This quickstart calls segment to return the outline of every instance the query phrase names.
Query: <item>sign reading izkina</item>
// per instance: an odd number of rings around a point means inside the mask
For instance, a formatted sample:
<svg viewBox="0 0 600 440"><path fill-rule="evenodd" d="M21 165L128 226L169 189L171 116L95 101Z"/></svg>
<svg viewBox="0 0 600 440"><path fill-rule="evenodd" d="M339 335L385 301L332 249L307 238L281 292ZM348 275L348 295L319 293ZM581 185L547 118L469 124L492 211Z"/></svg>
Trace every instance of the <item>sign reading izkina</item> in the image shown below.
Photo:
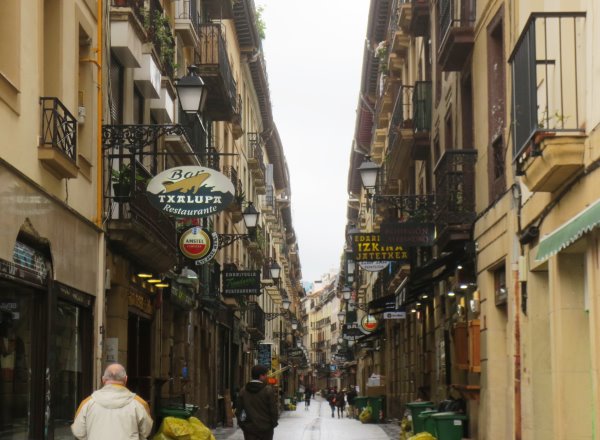
<svg viewBox="0 0 600 440"><path fill-rule="evenodd" d="M235 194L234 185L228 177L213 169L197 166L180 166L163 171L154 177L147 186L147 195L151 203L165 214L176 217L206 217L220 212L233 202Z"/></svg>

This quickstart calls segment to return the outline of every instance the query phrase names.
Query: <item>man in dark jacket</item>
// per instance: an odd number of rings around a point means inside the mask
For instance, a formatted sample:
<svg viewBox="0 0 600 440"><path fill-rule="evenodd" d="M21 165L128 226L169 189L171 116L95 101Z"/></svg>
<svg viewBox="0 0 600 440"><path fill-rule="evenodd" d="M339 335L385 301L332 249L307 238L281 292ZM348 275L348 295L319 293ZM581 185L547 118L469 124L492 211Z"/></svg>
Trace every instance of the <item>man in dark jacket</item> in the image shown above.
<svg viewBox="0 0 600 440"><path fill-rule="evenodd" d="M243 431L245 440L273 440L274 429L278 424L278 419L277 398L272 388L266 384L268 368L262 365L257 365L252 368L251 372L252 380L246 384L239 394L238 401L236 404L236 416L238 424Z"/></svg>

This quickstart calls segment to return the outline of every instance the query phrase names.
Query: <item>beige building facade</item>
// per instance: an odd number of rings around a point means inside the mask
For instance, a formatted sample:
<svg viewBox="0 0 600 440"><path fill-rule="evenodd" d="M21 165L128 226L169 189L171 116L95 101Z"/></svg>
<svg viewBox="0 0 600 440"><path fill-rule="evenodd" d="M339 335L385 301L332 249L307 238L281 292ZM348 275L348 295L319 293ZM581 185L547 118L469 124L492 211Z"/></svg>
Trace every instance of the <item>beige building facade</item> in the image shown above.
<svg viewBox="0 0 600 440"><path fill-rule="evenodd" d="M358 298L364 297L370 311L385 328L376 345L381 365L356 349L358 369L386 375L386 409L390 417L401 417L409 402L418 399L450 403L466 414L464 437L481 439L514 438L593 438L598 421L597 316L597 226L600 221L597 186L597 112L593 104L597 92L594 79L597 10L584 2L440 1L430 2L372 1L370 13L355 138L350 158L348 222L347 233L380 233L382 240L407 248L408 262L392 262L393 270L374 274L357 269L350 284ZM394 232L412 230L409 223L434 226L427 246L402 238L390 239L388 221L396 224ZM377 183L367 188L361 184L359 166L370 158L378 168ZM406 313L406 319L382 320L384 313L394 309Z"/></svg>

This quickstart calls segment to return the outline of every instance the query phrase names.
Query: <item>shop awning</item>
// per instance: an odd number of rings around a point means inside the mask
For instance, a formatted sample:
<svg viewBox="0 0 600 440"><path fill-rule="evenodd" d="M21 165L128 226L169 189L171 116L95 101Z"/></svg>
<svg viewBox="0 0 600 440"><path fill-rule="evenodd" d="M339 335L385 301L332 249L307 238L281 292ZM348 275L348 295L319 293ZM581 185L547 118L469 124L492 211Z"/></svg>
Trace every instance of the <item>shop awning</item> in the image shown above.
<svg viewBox="0 0 600 440"><path fill-rule="evenodd" d="M544 261L555 255L572 244L584 235L600 225L600 199L570 220L542 239L539 244L536 257L536 261Z"/></svg>

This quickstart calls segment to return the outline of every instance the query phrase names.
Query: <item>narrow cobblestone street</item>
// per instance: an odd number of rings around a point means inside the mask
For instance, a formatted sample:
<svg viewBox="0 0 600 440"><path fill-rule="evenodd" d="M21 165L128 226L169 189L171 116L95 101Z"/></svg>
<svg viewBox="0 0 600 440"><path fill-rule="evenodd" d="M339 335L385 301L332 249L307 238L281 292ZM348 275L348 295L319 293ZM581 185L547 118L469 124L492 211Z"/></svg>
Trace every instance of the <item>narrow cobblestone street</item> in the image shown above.
<svg viewBox="0 0 600 440"><path fill-rule="evenodd" d="M278 426L275 431L274 440L341 440L379 440L398 439L400 430L397 423L377 424L363 424L358 420L346 418L332 418L330 408L326 401L321 396L312 400L310 407L306 411L304 402L299 403L295 411L284 411L281 415ZM217 440L243 440L243 434L241 430L236 428L218 428L213 431Z"/></svg>

